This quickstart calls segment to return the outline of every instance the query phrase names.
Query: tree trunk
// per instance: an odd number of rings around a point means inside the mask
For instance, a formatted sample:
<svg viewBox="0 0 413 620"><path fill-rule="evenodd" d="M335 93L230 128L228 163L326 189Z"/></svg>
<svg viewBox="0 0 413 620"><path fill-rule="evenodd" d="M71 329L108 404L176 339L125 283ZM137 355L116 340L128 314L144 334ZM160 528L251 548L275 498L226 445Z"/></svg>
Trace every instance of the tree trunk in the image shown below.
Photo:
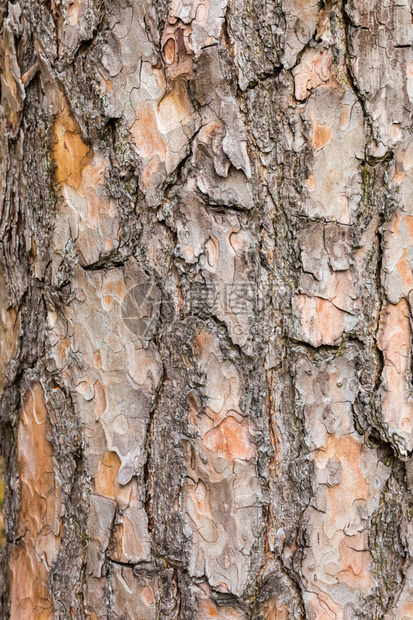
<svg viewBox="0 0 413 620"><path fill-rule="evenodd" d="M413 388L412 383L413 257L413 51L412 0L144 0L1 0L0 227L0 429L5 484L4 517L7 542L0 548L0 617L5 619L218 620L405 620L413 618Z"/></svg>

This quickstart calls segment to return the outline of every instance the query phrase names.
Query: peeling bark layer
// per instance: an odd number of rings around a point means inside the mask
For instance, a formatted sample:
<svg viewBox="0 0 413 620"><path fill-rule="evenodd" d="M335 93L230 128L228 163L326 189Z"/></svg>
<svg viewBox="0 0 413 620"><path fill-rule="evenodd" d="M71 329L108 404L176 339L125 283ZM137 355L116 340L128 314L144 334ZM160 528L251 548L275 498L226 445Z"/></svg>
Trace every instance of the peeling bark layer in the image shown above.
<svg viewBox="0 0 413 620"><path fill-rule="evenodd" d="M325 2L294 0L81 0L53 2L0 2L0 450L4 461L6 542L0 550L0 617L5 619L180 620L351 620L356 618L413 619L412 464L413 143L411 133L413 93L413 4L407 0Z"/></svg>

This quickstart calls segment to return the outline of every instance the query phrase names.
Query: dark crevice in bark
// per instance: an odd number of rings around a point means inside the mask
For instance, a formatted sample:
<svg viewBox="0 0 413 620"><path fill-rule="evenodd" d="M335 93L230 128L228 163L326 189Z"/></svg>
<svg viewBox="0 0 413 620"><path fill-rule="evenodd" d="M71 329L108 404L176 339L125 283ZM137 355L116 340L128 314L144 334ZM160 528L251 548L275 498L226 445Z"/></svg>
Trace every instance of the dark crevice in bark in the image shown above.
<svg viewBox="0 0 413 620"><path fill-rule="evenodd" d="M123 267L127 261L129 257L124 258L118 257L115 253L115 255L109 258L103 257L97 262L95 263L83 265L80 262L79 264L84 271L107 271L111 269L117 269Z"/></svg>
<svg viewBox="0 0 413 620"><path fill-rule="evenodd" d="M403 532L407 523L403 508L411 500L411 495L405 485L405 467L403 462L395 458L392 467L392 473L386 485L378 508L373 517L369 537L369 544L372 554L376 576L379 581L379 587L376 591L377 602L380 618L384 618L386 614L391 611L403 586L404 581L403 576L408 559L408 548L403 539Z"/></svg>
<svg viewBox="0 0 413 620"><path fill-rule="evenodd" d="M156 338L156 343L162 362L162 374L159 385L154 396L146 432L146 444L145 448L146 458L142 472L142 476L144 484L145 496L143 501L148 520L148 529L156 549L155 528L155 516L152 511L151 501L152 497L152 491L154 482L153 471L153 453L155 437L154 423L159 402L162 399L164 384L166 376L166 370L162 355L162 349L160 339L160 333Z"/></svg>
<svg viewBox="0 0 413 620"><path fill-rule="evenodd" d="M257 75L255 80L250 81L247 86L242 90L239 86L238 88L240 96L243 96L246 92L246 91L255 89L259 84L268 80L274 79L278 77L282 73L283 69L282 67L275 67L273 71L269 72L265 72Z"/></svg>
<svg viewBox="0 0 413 620"><path fill-rule="evenodd" d="M350 55L350 49L351 41L350 28L354 27L351 23L347 9L348 0L342 0L342 18L344 23L345 41L345 52L344 56L347 70L347 75L350 85L360 104L363 111L363 115L368 129L368 134L366 138L365 155L366 160L370 160L369 146L372 139L374 139L375 134L372 120L366 106L366 102L362 92L361 91L352 67L352 63ZM384 158L388 157L387 153Z"/></svg>
<svg viewBox="0 0 413 620"><path fill-rule="evenodd" d="M316 359L322 359L333 358L341 354L346 347L350 345L354 345L361 349L364 347L364 342L358 337L347 334L342 337L337 345L329 345L323 344L318 346L314 346L302 340L299 340L286 335L284 337L286 342L290 344L293 347L297 347L304 350Z"/></svg>
<svg viewBox="0 0 413 620"><path fill-rule="evenodd" d="M94 30L89 38L82 41L79 45L74 54L71 55L68 59L70 63L76 63L80 57L86 58L88 54L93 47L98 38L103 32L105 27L106 9L105 4L102 2L99 7L100 15L99 20Z"/></svg>

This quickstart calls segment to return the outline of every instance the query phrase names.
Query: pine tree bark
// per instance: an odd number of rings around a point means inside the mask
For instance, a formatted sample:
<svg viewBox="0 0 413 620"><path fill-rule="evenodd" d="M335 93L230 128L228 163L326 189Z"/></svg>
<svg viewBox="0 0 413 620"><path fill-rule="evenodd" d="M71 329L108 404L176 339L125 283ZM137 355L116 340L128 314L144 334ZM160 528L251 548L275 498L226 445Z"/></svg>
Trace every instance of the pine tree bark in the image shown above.
<svg viewBox="0 0 413 620"><path fill-rule="evenodd" d="M356 618L394 620L413 619L413 402L412 398L413 242L413 49L412 2L407 0L19 0L0 3L0 307L0 431L5 483L4 517L7 541L0 549L0 617L13 620L191 620L351 620Z"/></svg>

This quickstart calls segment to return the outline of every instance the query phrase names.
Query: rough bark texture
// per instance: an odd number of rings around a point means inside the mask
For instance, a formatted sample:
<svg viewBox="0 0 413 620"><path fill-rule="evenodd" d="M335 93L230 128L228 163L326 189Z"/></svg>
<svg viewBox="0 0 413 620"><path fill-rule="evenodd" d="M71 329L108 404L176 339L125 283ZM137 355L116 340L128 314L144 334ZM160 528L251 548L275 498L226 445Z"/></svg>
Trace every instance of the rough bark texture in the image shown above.
<svg viewBox="0 0 413 620"><path fill-rule="evenodd" d="M50 0L0 1L0 429L5 481L4 517L7 541L0 550L0 618L15 620L209 620L296 620L413 620L413 396L412 380L413 278L413 0Z"/></svg>

